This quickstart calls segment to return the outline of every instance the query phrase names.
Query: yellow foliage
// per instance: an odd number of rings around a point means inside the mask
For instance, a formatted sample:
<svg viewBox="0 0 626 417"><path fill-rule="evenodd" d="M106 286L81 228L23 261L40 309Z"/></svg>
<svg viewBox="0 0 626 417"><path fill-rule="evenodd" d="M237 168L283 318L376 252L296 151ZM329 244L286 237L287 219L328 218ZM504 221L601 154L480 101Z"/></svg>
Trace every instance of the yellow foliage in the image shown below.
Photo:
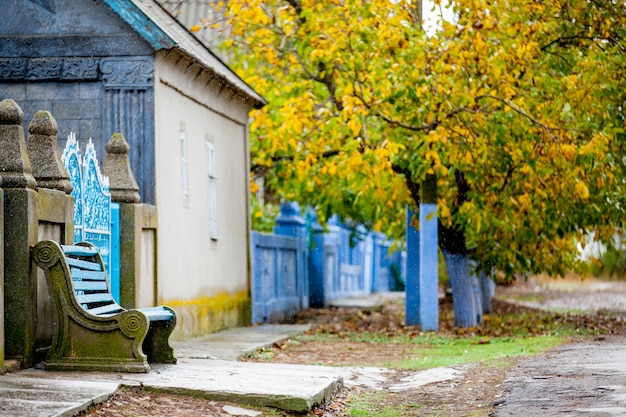
<svg viewBox="0 0 626 417"><path fill-rule="evenodd" d="M619 202L625 194L622 167L624 156L613 123L624 127L622 91L626 55L622 53L626 12L624 5L581 0L546 2L531 0L455 0L452 5L457 20L443 23L435 34L426 35L413 18L414 1L344 0L284 2L276 0L230 0L224 4L224 17L231 25L223 28L227 53L241 77L268 100L267 107L251 112L250 130L253 165L263 167L274 191L284 196L295 196L323 209L345 210L345 215L360 217L375 228L401 233L405 206L413 202L406 182L420 183L428 173L436 174L439 192L437 213L443 225L459 227L469 247L477 248L476 256L504 269L563 268L571 259L562 252L570 249L574 231L562 237L563 231L607 225L622 216L609 202Z"/></svg>
<svg viewBox="0 0 626 417"><path fill-rule="evenodd" d="M575 186L574 189L575 195L579 198L583 200L588 200L589 198L589 191L584 181L578 181Z"/></svg>
<svg viewBox="0 0 626 417"><path fill-rule="evenodd" d="M563 144L565 145L561 145L561 151L567 160L571 160L575 158L577 152L575 146L570 144Z"/></svg>

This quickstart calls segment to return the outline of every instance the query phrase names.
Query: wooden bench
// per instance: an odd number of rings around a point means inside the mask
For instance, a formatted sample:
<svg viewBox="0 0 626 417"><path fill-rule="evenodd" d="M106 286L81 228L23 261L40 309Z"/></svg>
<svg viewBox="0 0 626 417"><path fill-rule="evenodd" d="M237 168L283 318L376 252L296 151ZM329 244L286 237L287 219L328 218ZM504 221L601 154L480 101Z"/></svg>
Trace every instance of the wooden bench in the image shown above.
<svg viewBox="0 0 626 417"><path fill-rule="evenodd" d="M74 246L62 246L51 240L38 242L32 249L32 256L35 263L45 272L48 288L56 309L56 317L52 345L46 357L46 370L94 370L124 372L148 372L150 368L148 362L165 363L176 363L173 350L169 344L169 337L176 325L176 314L171 308L164 306L126 310L113 299L102 259L96 248L89 243L81 242Z"/></svg>

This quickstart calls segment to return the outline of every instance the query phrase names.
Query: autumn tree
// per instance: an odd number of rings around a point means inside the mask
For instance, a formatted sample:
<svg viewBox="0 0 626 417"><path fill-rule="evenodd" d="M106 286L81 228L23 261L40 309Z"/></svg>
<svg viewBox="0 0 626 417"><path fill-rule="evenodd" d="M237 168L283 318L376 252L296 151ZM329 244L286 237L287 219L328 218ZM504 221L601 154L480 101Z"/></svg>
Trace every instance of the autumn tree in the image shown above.
<svg viewBox="0 0 626 417"><path fill-rule="evenodd" d="M609 239L622 224L624 202L623 145L626 7L604 0L557 0L549 3L532 0L458 0L449 5L456 19L442 22L435 34L424 31L416 4L408 0L232 0L217 4L228 32L224 50L241 77L266 98L269 104L251 114L252 175L261 176L285 198L316 207L322 214L336 212L394 236L402 235L406 205L417 209L420 185L429 175L436 179L438 190L439 243L453 276L454 305L471 302L464 285L469 281L468 258L480 268L505 274L546 272L556 276L576 267L576 242L584 242L591 230L598 239ZM455 322L463 327L476 324L472 317ZM221 23L207 20L206 26L218 27Z"/></svg>

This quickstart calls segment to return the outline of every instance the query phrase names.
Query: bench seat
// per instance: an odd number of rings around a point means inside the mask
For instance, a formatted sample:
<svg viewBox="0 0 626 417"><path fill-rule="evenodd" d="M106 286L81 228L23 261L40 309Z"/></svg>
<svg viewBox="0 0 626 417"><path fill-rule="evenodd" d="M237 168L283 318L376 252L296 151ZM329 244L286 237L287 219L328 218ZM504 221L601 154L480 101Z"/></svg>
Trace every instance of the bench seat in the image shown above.
<svg viewBox="0 0 626 417"><path fill-rule="evenodd" d="M177 363L173 350L169 344L169 337L176 325L176 312L167 306L160 306L136 309L125 309L113 299L102 259L96 248L90 243L82 242L76 245L61 245L49 239L38 243L32 250L33 260L45 273L50 294L54 301L56 316L52 347L46 358L46 370L96 370L130 372L149 372L149 362L166 363Z"/></svg>

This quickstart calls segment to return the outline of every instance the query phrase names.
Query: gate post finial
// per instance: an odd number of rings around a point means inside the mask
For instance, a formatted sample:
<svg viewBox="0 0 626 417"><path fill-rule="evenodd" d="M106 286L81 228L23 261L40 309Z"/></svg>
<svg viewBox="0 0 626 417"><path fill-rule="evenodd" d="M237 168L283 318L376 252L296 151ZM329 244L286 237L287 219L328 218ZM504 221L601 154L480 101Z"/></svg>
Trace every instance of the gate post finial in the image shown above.
<svg viewBox="0 0 626 417"><path fill-rule="evenodd" d="M35 189L36 182L32 174L31 164L27 153L22 124L24 113L18 104L13 99L5 99L0 104L0 150L0 173L2 177L4 188L24 188Z"/></svg>
<svg viewBox="0 0 626 417"><path fill-rule="evenodd" d="M103 174L109 177L111 198L113 202L128 203L140 203L139 188L134 176L131 168L128 154L131 149L124 137L121 133L113 133L106 145L106 154L103 166Z"/></svg>
<svg viewBox="0 0 626 417"><path fill-rule="evenodd" d="M56 121L52 114L48 111L40 110L35 115L30 123L28 128L29 134L27 147L27 151L33 167L33 174L37 182L37 186L41 188L54 189L60 190L69 195L73 188L69 180L69 174L62 162L57 139L58 126Z"/></svg>

